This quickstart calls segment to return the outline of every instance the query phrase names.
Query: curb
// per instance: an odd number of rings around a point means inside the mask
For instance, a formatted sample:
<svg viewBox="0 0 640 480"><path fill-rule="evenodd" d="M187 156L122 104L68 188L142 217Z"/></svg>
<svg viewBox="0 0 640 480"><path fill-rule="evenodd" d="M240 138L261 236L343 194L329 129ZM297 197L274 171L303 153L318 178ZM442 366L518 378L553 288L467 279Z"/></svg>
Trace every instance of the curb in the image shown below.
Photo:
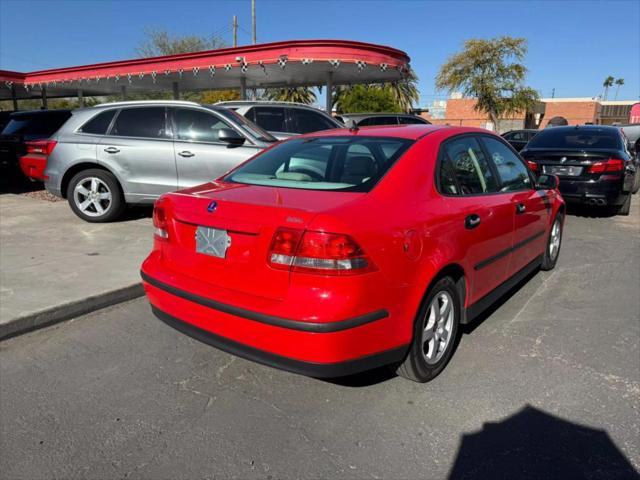
<svg viewBox="0 0 640 480"><path fill-rule="evenodd" d="M84 299L70 302L13 319L6 323L0 325L0 341L76 317L142 296L144 292L142 284L138 282L129 286L91 296Z"/></svg>

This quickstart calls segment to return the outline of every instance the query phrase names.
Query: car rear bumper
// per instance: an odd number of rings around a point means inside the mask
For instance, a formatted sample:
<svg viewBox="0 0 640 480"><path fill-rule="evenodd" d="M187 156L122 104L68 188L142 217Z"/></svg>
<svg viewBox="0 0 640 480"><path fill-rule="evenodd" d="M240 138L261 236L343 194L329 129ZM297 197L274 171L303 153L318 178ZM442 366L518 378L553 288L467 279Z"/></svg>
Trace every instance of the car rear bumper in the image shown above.
<svg viewBox="0 0 640 480"><path fill-rule="evenodd" d="M210 293L195 290L195 285L175 271L168 274L159 270L154 271L158 261L151 257L143 265L141 274L145 291L156 315L162 320L180 331L223 350L262 363L298 373L316 377L337 377L355 373L402 360L408 349L408 344L399 344L391 339L397 338L397 325L386 310L377 310L335 321L327 321L320 316L313 322L296 320L294 315L284 317L211 298Z"/></svg>
<svg viewBox="0 0 640 480"><path fill-rule="evenodd" d="M621 205L624 201L627 195L623 191L623 182L621 177L613 177L609 179L602 179L595 181L586 181L570 180L563 177L560 182L559 189L565 201L573 203L580 203L596 205Z"/></svg>

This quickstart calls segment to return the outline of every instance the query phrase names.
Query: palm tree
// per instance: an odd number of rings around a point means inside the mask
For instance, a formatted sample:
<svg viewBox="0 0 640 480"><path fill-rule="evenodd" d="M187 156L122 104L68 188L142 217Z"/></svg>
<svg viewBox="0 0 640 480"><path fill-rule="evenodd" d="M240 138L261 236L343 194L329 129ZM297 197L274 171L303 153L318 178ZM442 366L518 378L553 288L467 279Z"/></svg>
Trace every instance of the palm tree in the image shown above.
<svg viewBox="0 0 640 480"><path fill-rule="evenodd" d="M412 109L414 104L418 103L420 99L419 91L417 87L418 77L413 69L409 69L405 77L399 81L390 83L389 87L398 105L408 114Z"/></svg>
<svg viewBox="0 0 640 480"><path fill-rule="evenodd" d="M278 88L268 89L266 92L266 96L269 100L278 101L294 102L306 104L312 104L316 99L316 95L311 87L285 87L283 88Z"/></svg>
<svg viewBox="0 0 640 480"><path fill-rule="evenodd" d="M623 78L619 78L615 81L616 89L614 100L617 100L620 87L623 85L624 85L624 80Z"/></svg>
<svg viewBox="0 0 640 480"><path fill-rule="evenodd" d="M608 76L603 83L604 90L603 93L603 99L606 100L607 98L609 88L613 86L614 82L614 77L612 76Z"/></svg>

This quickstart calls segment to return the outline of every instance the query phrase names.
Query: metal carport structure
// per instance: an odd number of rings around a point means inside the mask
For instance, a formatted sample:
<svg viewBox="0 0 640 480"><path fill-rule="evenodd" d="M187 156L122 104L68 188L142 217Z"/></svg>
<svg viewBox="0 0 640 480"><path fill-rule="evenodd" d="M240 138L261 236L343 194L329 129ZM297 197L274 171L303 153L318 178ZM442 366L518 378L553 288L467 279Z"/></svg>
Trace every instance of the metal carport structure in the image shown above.
<svg viewBox="0 0 640 480"><path fill-rule="evenodd" d="M399 81L408 73L410 58L405 52L390 47L367 43L342 40L294 40L157 57L134 59L22 73L0 70L0 100L13 100L16 107L18 99L42 98L44 108L48 98L118 95L124 96L128 93L170 90L177 99L180 90L208 90L240 88L242 98L246 98L246 89L251 88L325 86L327 92L326 109L331 112L331 92L334 85Z"/></svg>

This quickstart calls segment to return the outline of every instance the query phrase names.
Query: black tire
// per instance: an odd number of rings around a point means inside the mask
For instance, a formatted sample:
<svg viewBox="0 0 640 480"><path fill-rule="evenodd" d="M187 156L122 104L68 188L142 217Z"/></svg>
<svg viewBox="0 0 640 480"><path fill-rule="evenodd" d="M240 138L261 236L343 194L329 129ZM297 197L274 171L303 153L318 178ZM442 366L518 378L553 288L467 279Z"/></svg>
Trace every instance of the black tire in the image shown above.
<svg viewBox="0 0 640 480"><path fill-rule="evenodd" d="M546 271L552 270L555 266L559 257L560 249L561 251L564 221L564 216L562 212L558 212L552 223L547 240L541 266L541 270ZM551 251L551 244L554 238L554 228L557 223L559 230L559 237L556 250Z"/></svg>
<svg viewBox="0 0 640 480"><path fill-rule="evenodd" d="M115 176L106 170L98 169L87 169L76 174L69 183L67 190L67 199L71 208L76 215L87 222L98 223L109 222L118 218L122 213L126 207L121 188ZM81 185L88 194L80 193L80 190L76 196L76 186ZM82 206L88 199L90 201L89 205L83 210ZM93 183L92 179L96 179L95 185L97 186L94 193ZM108 194L109 199L101 197ZM96 195L95 199L88 196L90 195ZM103 209L102 214L98 209Z"/></svg>
<svg viewBox="0 0 640 480"><path fill-rule="evenodd" d="M640 170L637 169L635 175L634 181L634 185L632 188L632 194L636 194L640 189Z"/></svg>
<svg viewBox="0 0 640 480"><path fill-rule="evenodd" d="M630 193L626 195L626 198L623 204L618 208L617 213L619 215L628 216L630 212L631 202L632 198L632 194Z"/></svg>
<svg viewBox="0 0 640 480"><path fill-rule="evenodd" d="M459 324L462 312L462 304L457 286L453 279L449 277L443 277L430 288L422 303L414 324L413 340L406 358L397 370L398 375L413 381L423 383L431 380L441 373L451 358L456 345L459 329ZM432 364L427 361L428 352L435 352L429 340L426 353L423 338L423 332L431 321L431 306L434 301L436 306L440 305L441 294L447 294L453 314L449 334L442 350L432 358ZM433 345L438 345L438 339L434 336ZM445 323L447 319L443 316Z"/></svg>

